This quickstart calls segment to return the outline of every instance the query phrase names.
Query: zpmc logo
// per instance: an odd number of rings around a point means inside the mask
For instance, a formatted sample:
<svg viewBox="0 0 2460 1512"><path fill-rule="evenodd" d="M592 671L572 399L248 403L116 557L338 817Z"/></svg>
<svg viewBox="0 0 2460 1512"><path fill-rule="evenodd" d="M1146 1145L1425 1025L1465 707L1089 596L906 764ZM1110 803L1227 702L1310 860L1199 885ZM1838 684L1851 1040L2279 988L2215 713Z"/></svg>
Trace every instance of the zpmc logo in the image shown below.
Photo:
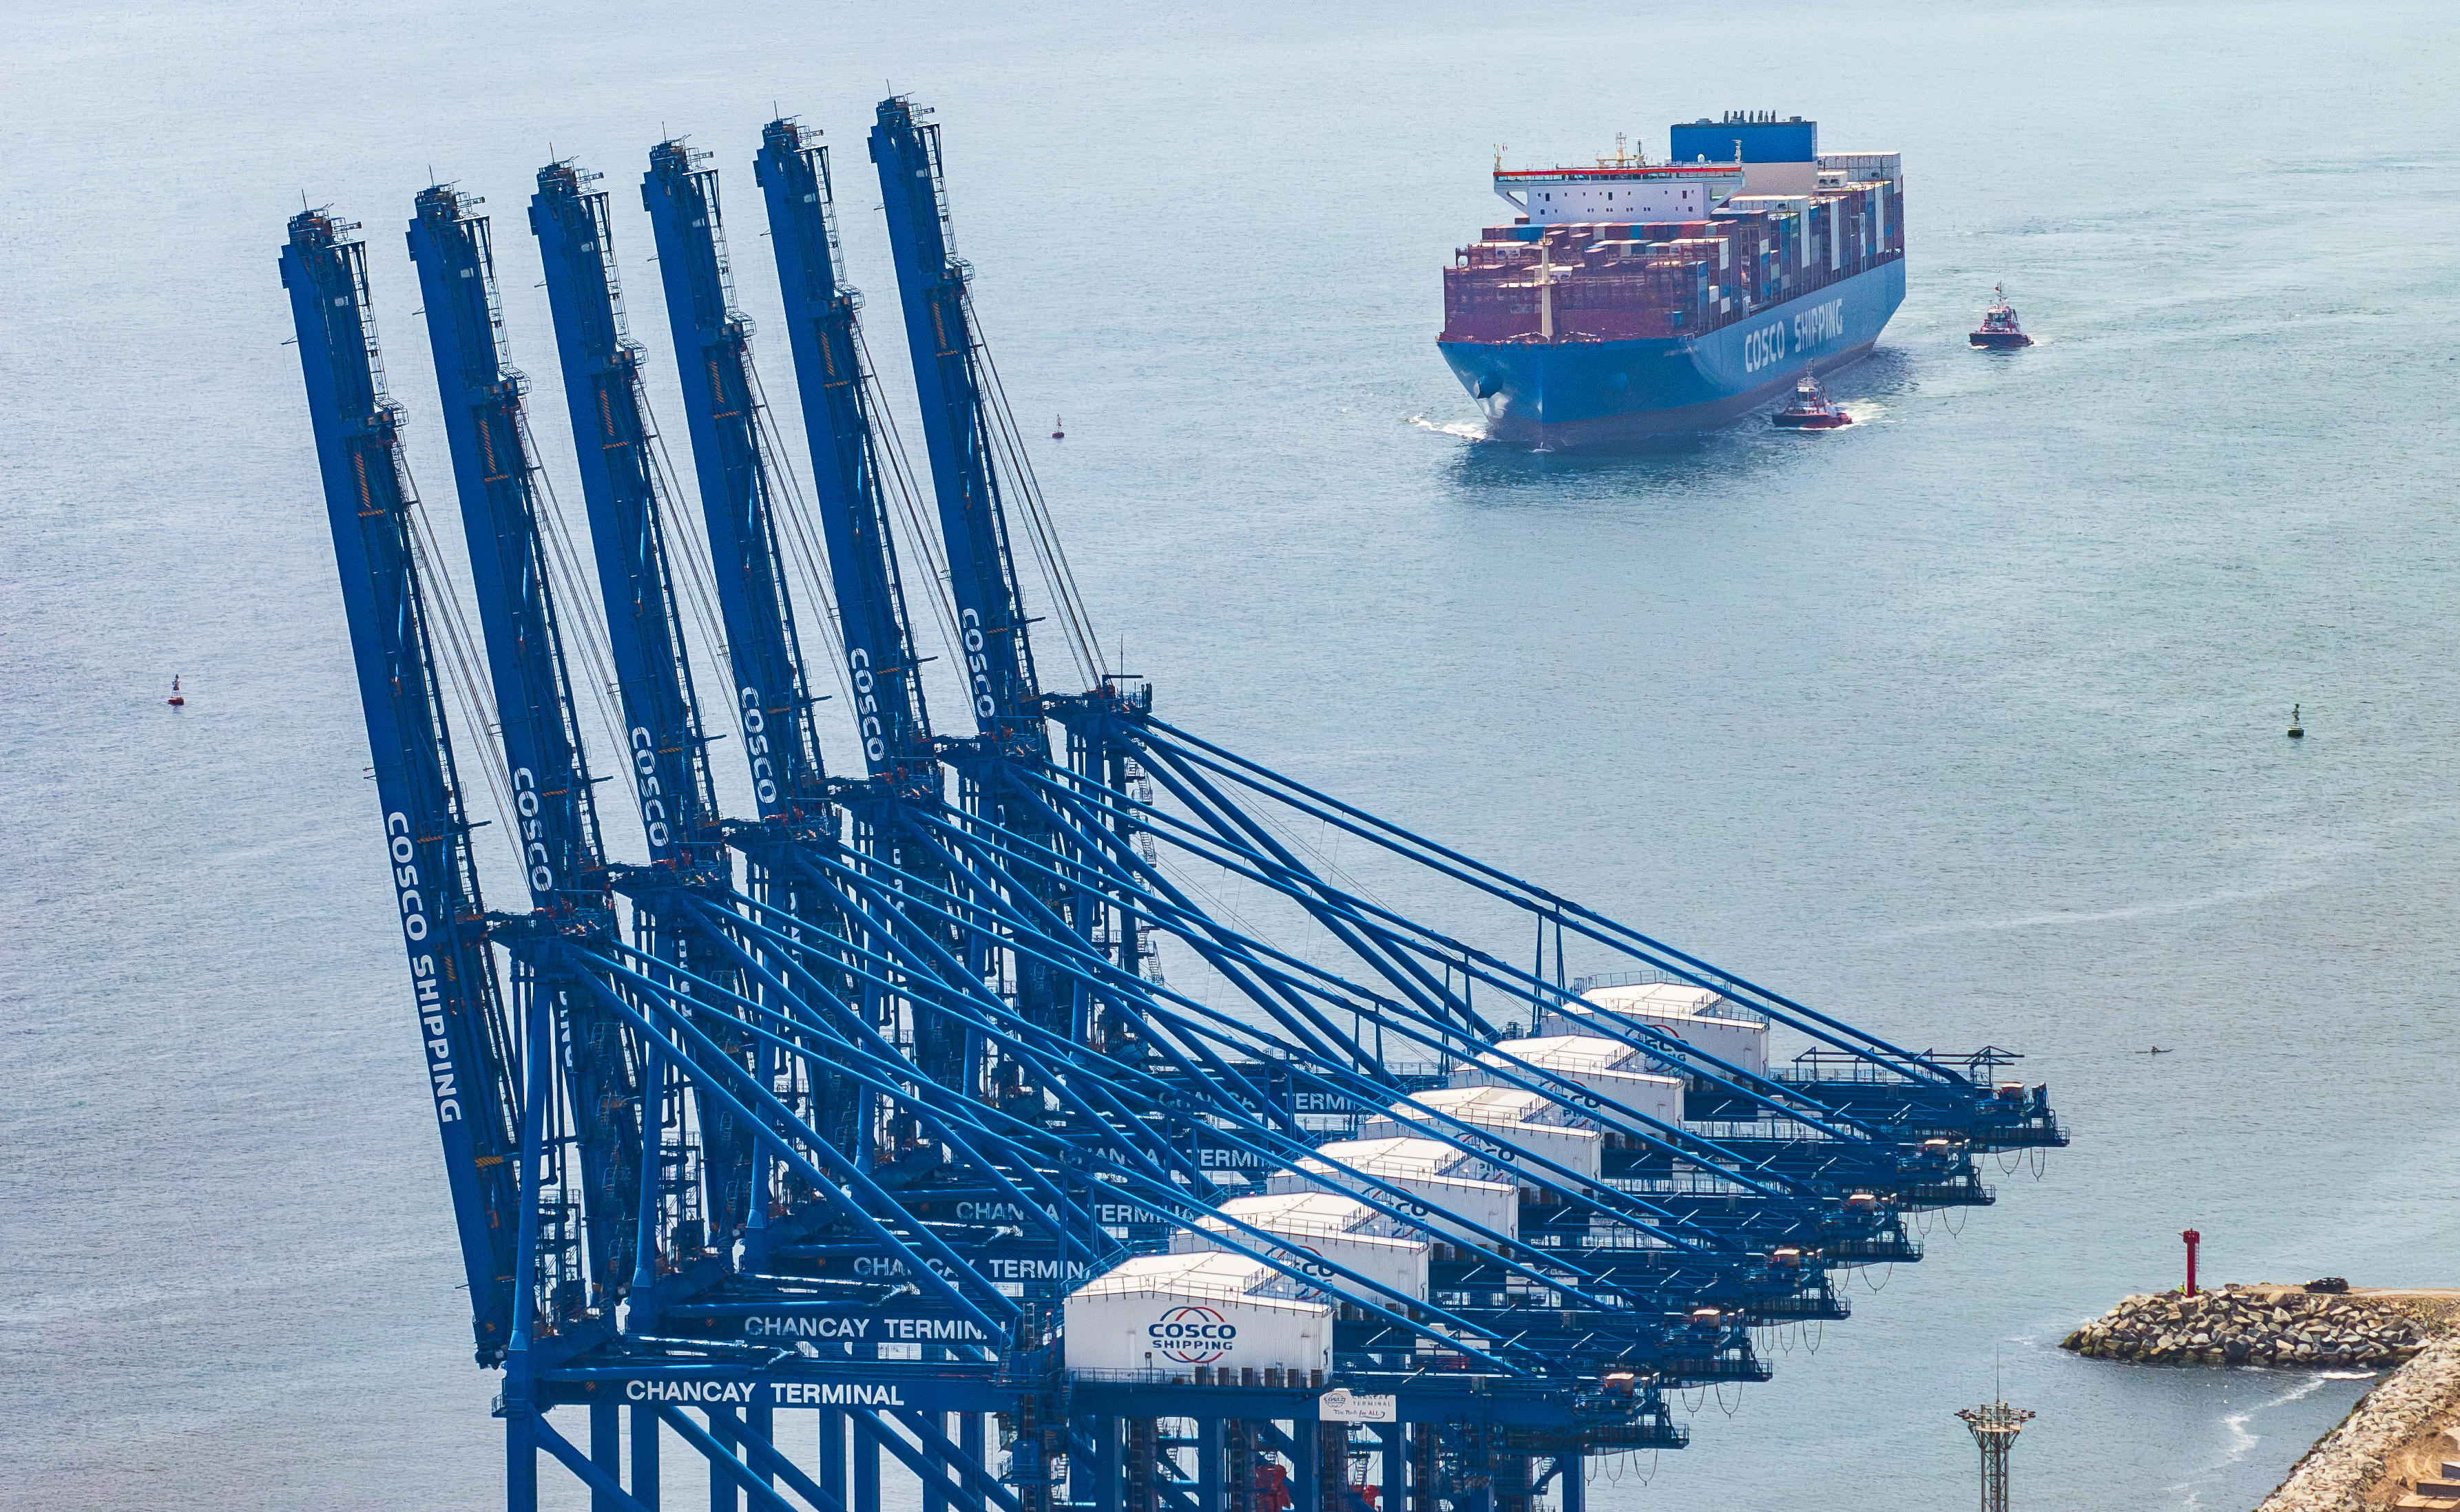
<svg viewBox="0 0 2460 1512"><path fill-rule="evenodd" d="M1237 1331L1220 1313L1205 1306L1190 1305L1174 1309L1149 1327L1149 1337L1156 1341L1162 1357L1175 1362L1195 1365L1212 1364L1228 1354Z"/></svg>

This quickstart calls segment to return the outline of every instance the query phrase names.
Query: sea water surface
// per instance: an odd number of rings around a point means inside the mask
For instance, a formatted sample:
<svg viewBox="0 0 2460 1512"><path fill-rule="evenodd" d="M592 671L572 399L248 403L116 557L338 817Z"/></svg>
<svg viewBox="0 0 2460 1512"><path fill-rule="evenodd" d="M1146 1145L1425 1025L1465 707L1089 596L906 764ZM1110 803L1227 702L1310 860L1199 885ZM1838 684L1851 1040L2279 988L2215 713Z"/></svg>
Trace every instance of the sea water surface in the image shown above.
<svg viewBox="0 0 2460 1512"><path fill-rule="evenodd" d="M413 458L441 520L453 499L401 225L430 177L458 180L498 216L509 333L558 478L570 461L523 204L550 152L604 171L668 429L681 432L638 178L654 139L686 132L727 176L737 282L787 432L800 447L750 159L774 104L830 133L850 261L892 388L904 372L862 134L883 88L914 92L945 125L957 239L1012 398L1070 431L1034 454L1098 628L1174 720L1916 1048L2012 1047L2073 1128L2074 1147L1998 1175L2000 1205L1933 1228L1923 1262L1856 1279L1855 1317L1780 1345L1771 1384L1689 1399L1691 1449L1599 1466L1601 1512L1738 1504L1887 1512L1970 1499L1973 1451L1951 1412L1998 1391L2040 1414L2015 1454L2025 1506L2245 1509L2365 1388L2363 1378L2080 1362L2054 1343L2124 1292L2173 1284L2193 1226L2211 1279L2454 1282L2460 687L2454 659L2460 24L2449 5L1364 6L102 6L66 1L8 16L0 200L0 1503L13 1507L435 1508L500 1499L494 1378L470 1367L459 1272L389 909L359 718L276 252L303 196L363 222ZM1498 216L1489 167L1575 160L1731 107L1817 117L1827 147L1905 153L1912 294L1873 359L1833 385L1862 424L1819 437L1737 429L1632 456L1550 456L1489 445L1432 346L1450 251ZM2001 280L2041 344L2015 356L1969 352L1962 334Z"/></svg>

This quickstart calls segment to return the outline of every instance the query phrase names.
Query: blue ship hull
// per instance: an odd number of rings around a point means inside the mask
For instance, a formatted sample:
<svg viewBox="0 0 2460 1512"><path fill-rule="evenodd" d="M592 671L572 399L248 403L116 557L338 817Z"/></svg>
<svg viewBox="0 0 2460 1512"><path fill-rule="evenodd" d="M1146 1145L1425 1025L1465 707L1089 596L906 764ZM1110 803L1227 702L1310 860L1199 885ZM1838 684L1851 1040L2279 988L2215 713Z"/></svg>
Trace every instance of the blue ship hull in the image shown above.
<svg viewBox="0 0 2460 1512"><path fill-rule="evenodd" d="M1905 295L1904 262L1900 257L1698 337L1631 340L1437 344L1455 374L1485 410L1493 436L1576 447L1711 429L1782 396L1804 371L1827 372L1866 355Z"/></svg>

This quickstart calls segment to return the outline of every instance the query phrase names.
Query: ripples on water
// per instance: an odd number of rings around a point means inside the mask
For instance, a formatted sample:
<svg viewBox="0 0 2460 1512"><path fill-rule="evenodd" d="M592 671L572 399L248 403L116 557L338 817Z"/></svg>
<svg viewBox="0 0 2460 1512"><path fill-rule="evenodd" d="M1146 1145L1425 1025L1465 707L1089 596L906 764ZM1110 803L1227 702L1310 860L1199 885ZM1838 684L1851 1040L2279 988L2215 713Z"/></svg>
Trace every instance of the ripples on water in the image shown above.
<svg viewBox="0 0 2460 1512"><path fill-rule="evenodd" d="M2220 1279L2448 1281L2460 1232L2425 1173L2451 1166L2454 977L2453 394L2453 17L2446 7L2062 9L1964 13L1775 5L1751 20L1413 10L1408 31L1305 10L1187 14L818 12L777 49L774 12L710 8L649 25L596 9L123 11L60 7L13 19L6 349L6 905L0 1405L10 1506L406 1507L484 1503L497 1493L490 1378L468 1369L453 1250L387 919L356 715L274 250L301 188L364 222L414 463L440 509L451 490L399 229L428 164L492 200L516 360L535 375L548 462L568 477L548 338L518 211L549 144L608 173L658 395L679 423L633 182L661 126L692 133L735 187L737 275L788 436L798 436L748 162L773 97L834 134L851 259L896 387L893 288L856 147L883 76L942 108L962 249L1019 409L1071 419L1037 460L1101 627L1178 720L1915 1046L2023 1048L2078 1139L1874 1292L1857 1280L1855 1319L1780 1349L1775 1382L1699 1408L1694 1450L1601 1469L1600 1512L1721 1502L1888 1511L1969 1498L1972 1450L1949 1412L2004 1388L2039 1413L2015 1459L2028 1506L2249 1507L2365 1382L2078 1362L2051 1346L2122 1292L2171 1282L2189 1225ZM1743 104L1821 117L1831 148L1901 147L1910 170L1913 292L1878 356L1831 386L1867 425L1808 439L1748 425L1628 456L1535 455L1467 439L1478 418L1434 354L1438 267L1498 207L1481 184L1493 140L1543 162ZM2042 345L2007 359L1969 352L1962 333L2001 279ZM1573 59L1639 58L1645 87Z"/></svg>

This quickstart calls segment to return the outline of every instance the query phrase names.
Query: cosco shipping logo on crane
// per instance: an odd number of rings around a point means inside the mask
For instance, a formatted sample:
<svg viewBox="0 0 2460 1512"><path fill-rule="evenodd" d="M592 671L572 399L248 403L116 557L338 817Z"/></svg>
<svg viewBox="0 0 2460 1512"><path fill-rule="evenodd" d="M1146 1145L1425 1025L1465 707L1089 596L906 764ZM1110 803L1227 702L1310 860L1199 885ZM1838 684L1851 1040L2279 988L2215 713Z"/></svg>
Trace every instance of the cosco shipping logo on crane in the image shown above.
<svg viewBox="0 0 2460 1512"><path fill-rule="evenodd" d="M751 685L740 689L739 699L747 752L750 756L756 802L764 808L775 805L778 791L774 779L774 765L770 756L770 741L765 731L765 716L761 708L759 691Z"/></svg>
<svg viewBox="0 0 2460 1512"><path fill-rule="evenodd" d="M1225 1357L1232 1348L1237 1330L1216 1311L1200 1305L1185 1305L1170 1311L1147 1329L1162 1358L1190 1365L1207 1365Z"/></svg>
<svg viewBox="0 0 2460 1512"><path fill-rule="evenodd" d="M670 831L666 817L662 785L656 772L657 761L654 739L646 727L634 726L630 733L638 796L648 843L653 849L663 850L670 841Z"/></svg>
<svg viewBox="0 0 2460 1512"><path fill-rule="evenodd" d="M967 609L961 614L961 628L975 711L979 719L990 720L997 714L997 705L987 669L986 641L977 610Z"/></svg>
<svg viewBox="0 0 2460 1512"><path fill-rule="evenodd" d="M529 868L529 884L534 891L543 893L555 891L555 874L551 865L552 857L544 842L544 826L540 818L541 801L534 774L524 766L511 774L515 808L521 818L520 836L524 843L523 857Z"/></svg>
<svg viewBox="0 0 2460 1512"><path fill-rule="evenodd" d="M457 1097L457 1080L447 1026L437 960L433 953L413 954L411 963L434 1100L439 1124L460 1123L463 1113ZM404 935L414 945L426 939L431 928L421 892L413 828L405 813L396 811L387 814L386 829Z"/></svg>
<svg viewBox="0 0 2460 1512"><path fill-rule="evenodd" d="M406 938L414 944L427 938L430 927L419 888L419 875L415 863L416 852L410 823L404 813L396 811L388 815L386 824L390 854L394 864L393 877L397 890L397 901Z"/></svg>
<svg viewBox="0 0 2460 1512"><path fill-rule="evenodd" d="M859 647L849 647L848 656L859 731L863 740L866 760L875 765L884 758L884 745L874 674L871 669L868 651Z"/></svg>

